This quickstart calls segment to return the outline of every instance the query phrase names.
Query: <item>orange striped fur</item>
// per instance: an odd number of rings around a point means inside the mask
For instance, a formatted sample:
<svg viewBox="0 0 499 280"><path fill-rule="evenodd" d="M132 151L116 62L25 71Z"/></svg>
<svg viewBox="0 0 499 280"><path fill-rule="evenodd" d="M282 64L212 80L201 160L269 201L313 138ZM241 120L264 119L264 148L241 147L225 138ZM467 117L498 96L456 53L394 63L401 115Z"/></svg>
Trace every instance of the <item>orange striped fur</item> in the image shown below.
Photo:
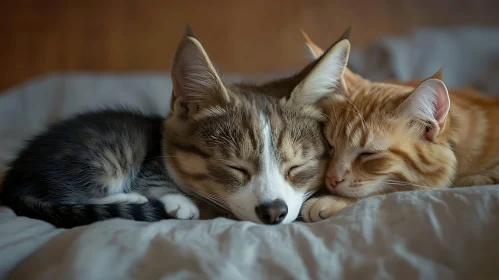
<svg viewBox="0 0 499 280"><path fill-rule="evenodd" d="M450 99L450 108L447 116L437 127L435 131L427 123L400 113L409 97L429 83L443 98L447 93L439 72L425 82L413 81L402 83L393 81L382 83L368 81L345 68L342 76L347 88L332 93L331 97L323 101L321 105L329 121L325 128L325 134L334 150L328 167L326 184L333 195L311 199L303 206L302 215L306 221L316 221L324 219L361 198L400 191L495 184L499 183L499 98L487 97L469 88L449 90L448 95ZM309 49L315 57L319 57L325 52L305 36Z"/></svg>

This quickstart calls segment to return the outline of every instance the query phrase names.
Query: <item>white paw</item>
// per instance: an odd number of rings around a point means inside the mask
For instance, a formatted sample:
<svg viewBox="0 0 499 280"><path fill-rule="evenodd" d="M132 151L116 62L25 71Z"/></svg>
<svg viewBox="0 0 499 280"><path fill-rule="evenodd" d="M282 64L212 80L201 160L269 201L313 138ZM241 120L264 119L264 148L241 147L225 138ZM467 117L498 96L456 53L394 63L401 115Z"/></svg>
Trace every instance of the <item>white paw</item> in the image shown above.
<svg viewBox="0 0 499 280"><path fill-rule="evenodd" d="M148 200L146 197L137 193L122 193L100 198L96 198L91 200L90 203L99 204L103 204L122 203L141 204L147 202Z"/></svg>
<svg viewBox="0 0 499 280"><path fill-rule="evenodd" d="M166 212L171 216L177 219L181 219L185 220L190 219L199 219L200 214L199 213L199 208L188 198L183 195L179 194L169 194L160 198L160 201L164 204Z"/></svg>

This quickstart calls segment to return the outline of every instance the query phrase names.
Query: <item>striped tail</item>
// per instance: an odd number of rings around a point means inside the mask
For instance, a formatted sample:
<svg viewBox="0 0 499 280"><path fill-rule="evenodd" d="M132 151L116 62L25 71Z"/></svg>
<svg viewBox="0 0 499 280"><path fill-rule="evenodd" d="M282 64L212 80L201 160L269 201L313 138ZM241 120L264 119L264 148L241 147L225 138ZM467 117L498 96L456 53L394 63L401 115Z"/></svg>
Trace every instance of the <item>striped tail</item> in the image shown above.
<svg viewBox="0 0 499 280"><path fill-rule="evenodd" d="M11 199L5 205L12 208L17 215L46 221L60 228L69 228L86 225L99 221L115 218L120 218L141 221L153 222L165 219L173 219L167 214L163 203L158 200L153 200L140 204L123 203L105 204L61 204L45 201L32 197L26 197L24 196Z"/></svg>

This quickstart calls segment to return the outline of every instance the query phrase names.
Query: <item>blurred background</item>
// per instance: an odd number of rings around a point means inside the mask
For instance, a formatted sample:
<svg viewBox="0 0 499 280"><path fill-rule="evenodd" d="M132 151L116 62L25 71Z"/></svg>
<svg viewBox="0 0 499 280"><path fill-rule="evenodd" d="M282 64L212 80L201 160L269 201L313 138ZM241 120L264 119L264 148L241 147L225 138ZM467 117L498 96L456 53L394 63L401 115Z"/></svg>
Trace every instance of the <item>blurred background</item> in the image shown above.
<svg viewBox="0 0 499 280"><path fill-rule="evenodd" d="M57 72L115 72L168 71L175 48L180 39L186 24L190 24L203 43L213 61L225 72L240 74L278 72L301 67L306 61L300 28L304 30L320 45L325 47L332 42L348 27L352 27L351 42L355 48L364 49L381 36L406 34L421 27L444 27L477 25L487 27L499 26L499 0L335 0L294 0L280 1L258 0L245 1L231 0L196 1L184 0L89 0L84 1L58 0L12 0L1 2L0 30L1 34L0 55L2 70L0 77L0 90L12 87L30 78L43 74Z"/></svg>

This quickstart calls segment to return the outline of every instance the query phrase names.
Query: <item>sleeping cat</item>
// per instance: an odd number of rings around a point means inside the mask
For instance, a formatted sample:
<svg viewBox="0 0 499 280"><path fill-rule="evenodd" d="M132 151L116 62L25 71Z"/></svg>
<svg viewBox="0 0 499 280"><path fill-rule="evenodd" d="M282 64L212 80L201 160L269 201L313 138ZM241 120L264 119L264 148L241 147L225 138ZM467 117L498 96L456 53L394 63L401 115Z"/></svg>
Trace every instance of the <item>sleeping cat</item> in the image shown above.
<svg viewBox="0 0 499 280"><path fill-rule="evenodd" d="M323 63L314 62L295 76L262 85L231 85L224 82L214 67L198 39L188 30L177 49L172 68L173 94L167 118L122 109L85 113L54 125L31 140L12 163L3 183L1 202L10 207L19 215L44 220L60 227L68 228L117 217L142 221L156 221L169 218L184 219L196 219L200 216L198 202L206 201L239 219L268 224L290 223L297 218L304 200L322 185L327 161L327 142L322 132L323 120L321 112L313 105L328 92L328 84L323 82ZM275 99L268 96L269 91L286 93L290 98Z"/></svg>
<svg viewBox="0 0 499 280"><path fill-rule="evenodd" d="M309 49L314 57L320 60L328 56L336 55L339 59L331 68L330 76L334 80L331 95L320 103L329 121L325 128L325 133L331 148L331 159L328 165L326 179L327 188L334 196L327 196L311 199L304 204L302 215L306 221L317 221L328 217L360 198L399 191L495 184L499 183L499 98L487 97L468 89L448 91L439 73L421 82L410 82L402 84L371 82L351 72L346 66L350 48L349 40L346 38L324 52L304 34Z"/></svg>

